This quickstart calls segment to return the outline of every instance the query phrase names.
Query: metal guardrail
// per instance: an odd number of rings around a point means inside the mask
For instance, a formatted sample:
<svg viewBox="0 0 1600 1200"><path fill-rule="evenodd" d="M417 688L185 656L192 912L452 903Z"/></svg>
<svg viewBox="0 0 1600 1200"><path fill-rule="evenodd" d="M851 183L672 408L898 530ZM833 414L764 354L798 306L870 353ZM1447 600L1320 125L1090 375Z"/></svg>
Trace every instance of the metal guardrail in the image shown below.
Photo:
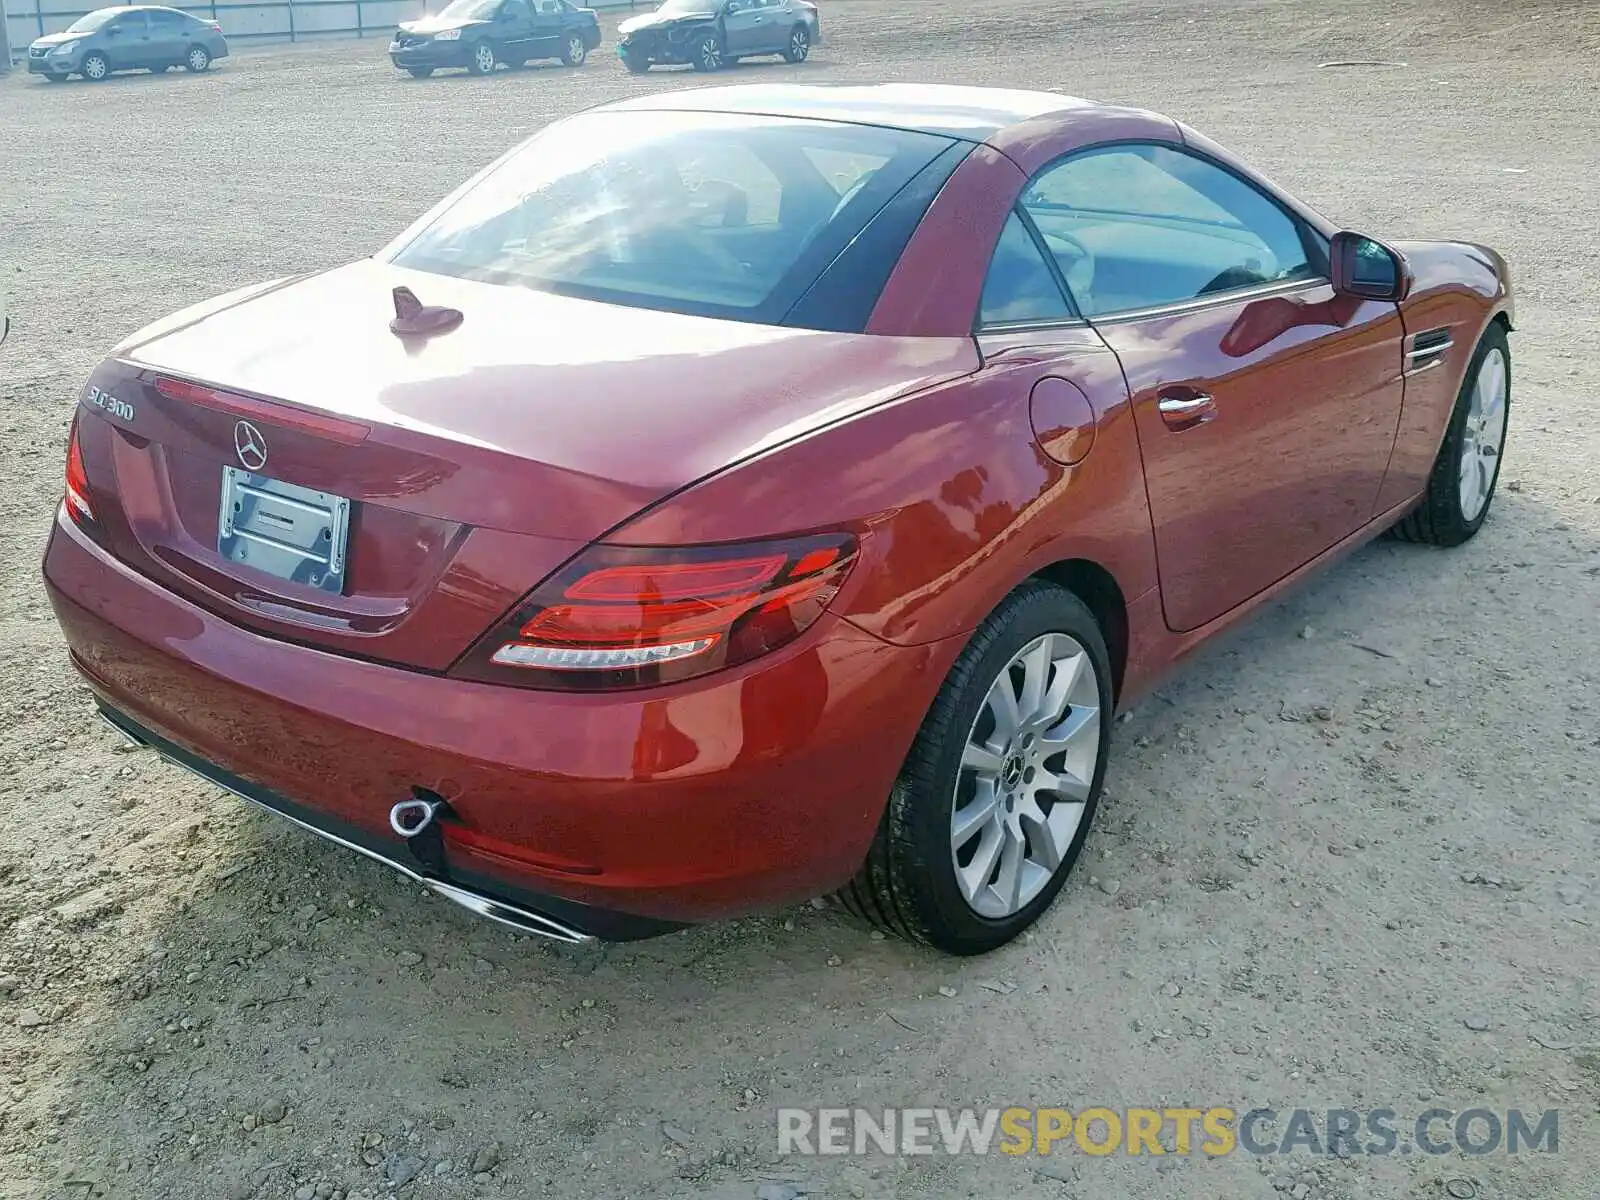
<svg viewBox="0 0 1600 1200"><path fill-rule="evenodd" d="M230 43L295 42L322 38L388 35L400 22L417 19L443 6L443 0L196 0L192 3L167 0L172 6L219 22ZM95 7L58 7L58 0L0 0L0 73L12 62L21 58L34 38L62 30ZM603 11L653 6L654 0L586 0L585 6Z"/></svg>

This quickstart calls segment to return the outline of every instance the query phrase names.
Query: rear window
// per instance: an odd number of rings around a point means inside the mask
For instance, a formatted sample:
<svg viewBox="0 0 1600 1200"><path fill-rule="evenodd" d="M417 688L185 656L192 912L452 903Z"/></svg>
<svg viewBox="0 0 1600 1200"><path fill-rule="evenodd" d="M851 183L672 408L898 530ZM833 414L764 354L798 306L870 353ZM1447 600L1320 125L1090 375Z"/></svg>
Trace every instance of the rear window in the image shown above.
<svg viewBox="0 0 1600 1200"><path fill-rule="evenodd" d="M85 15L69 25L65 32L74 33L85 33L95 31L122 14L118 9L102 9Z"/></svg>
<svg viewBox="0 0 1600 1200"><path fill-rule="evenodd" d="M448 207L391 258L397 265L475 280L530 287L628 305L776 323L900 188L952 144L948 139L921 133L817 121L721 113L616 112L583 115L548 128Z"/></svg>

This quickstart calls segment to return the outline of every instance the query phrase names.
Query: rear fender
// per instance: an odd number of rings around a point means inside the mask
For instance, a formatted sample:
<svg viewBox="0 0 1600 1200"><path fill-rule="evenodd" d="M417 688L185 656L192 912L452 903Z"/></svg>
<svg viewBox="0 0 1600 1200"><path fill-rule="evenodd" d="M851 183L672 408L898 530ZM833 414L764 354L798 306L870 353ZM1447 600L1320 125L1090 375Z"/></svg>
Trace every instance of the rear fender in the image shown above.
<svg viewBox="0 0 1600 1200"><path fill-rule="evenodd" d="M1037 364L991 365L977 374L882 406L734 467L663 502L605 539L622 545L674 545L741 540L824 529L851 529L862 538L861 559L832 609L885 641L920 645L971 632L1019 582L1061 560L1084 559L1102 566L1130 600L1155 586L1150 520L1126 392L1114 357L1107 351L1051 366L1080 381L1099 413L1092 449L1077 465L1063 466L1041 450L1030 419L1029 386L1041 370Z"/></svg>

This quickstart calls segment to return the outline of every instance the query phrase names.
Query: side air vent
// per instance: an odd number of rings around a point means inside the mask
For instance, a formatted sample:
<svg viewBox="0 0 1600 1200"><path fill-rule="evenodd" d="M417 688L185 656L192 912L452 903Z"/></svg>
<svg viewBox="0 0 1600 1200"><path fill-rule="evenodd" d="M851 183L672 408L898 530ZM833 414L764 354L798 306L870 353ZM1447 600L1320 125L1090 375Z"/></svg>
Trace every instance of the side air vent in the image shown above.
<svg viewBox="0 0 1600 1200"><path fill-rule="evenodd" d="M1453 339L1449 328L1438 328L1421 332L1414 336L1407 354L1407 374L1413 374L1440 365L1453 345Z"/></svg>

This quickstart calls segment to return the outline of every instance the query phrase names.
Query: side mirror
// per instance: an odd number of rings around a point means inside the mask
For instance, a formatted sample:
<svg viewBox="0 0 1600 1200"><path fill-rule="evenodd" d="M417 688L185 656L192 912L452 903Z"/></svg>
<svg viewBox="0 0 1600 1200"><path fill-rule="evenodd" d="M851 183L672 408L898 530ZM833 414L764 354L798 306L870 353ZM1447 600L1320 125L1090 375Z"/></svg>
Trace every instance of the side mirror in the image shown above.
<svg viewBox="0 0 1600 1200"><path fill-rule="evenodd" d="M1367 299L1398 302L1407 298L1413 281L1410 268L1401 254L1375 239L1349 231L1336 233L1330 243L1330 265L1332 285L1337 292Z"/></svg>

